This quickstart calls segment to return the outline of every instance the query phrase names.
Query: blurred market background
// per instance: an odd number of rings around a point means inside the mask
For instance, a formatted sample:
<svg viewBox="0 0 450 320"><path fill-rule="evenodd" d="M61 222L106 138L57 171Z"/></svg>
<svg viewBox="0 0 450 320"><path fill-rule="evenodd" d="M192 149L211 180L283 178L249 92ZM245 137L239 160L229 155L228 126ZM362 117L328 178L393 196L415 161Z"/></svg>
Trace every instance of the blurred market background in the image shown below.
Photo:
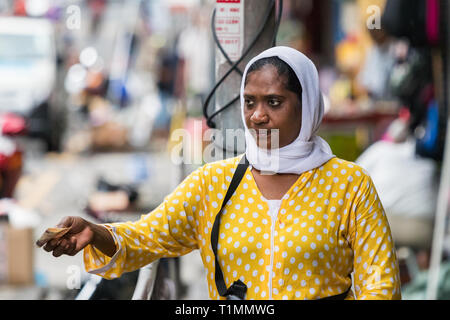
<svg viewBox="0 0 450 320"><path fill-rule="evenodd" d="M156 207L185 176L205 161L201 156L208 144L202 138L210 125L220 129L241 127L236 99L240 81L239 70L234 70L215 93L211 93L216 83L249 47L249 52L238 67L242 68L250 58L271 45L276 35L276 44L294 47L309 56L319 68L321 88L325 98L326 112L319 134L328 141L337 156L359 163L371 174L387 213L400 260L404 299L450 299L450 245L448 217L450 206L449 174L450 158L445 153L449 98L449 7L446 0L253 0L231 1L197 0L0 0L0 193L0 299L130 299L135 289L139 270L114 281L103 281L85 273L81 255L56 258L33 244L47 227L54 226L66 215L77 215L98 223L135 219ZM177 259L161 260L158 266L153 299L208 299L205 275L199 253L194 252ZM196 159L200 151L200 161L179 163L172 158L179 144L170 135L180 127L189 133L181 151L184 159ZM211 17L217 9L213 27Z"/></svg>

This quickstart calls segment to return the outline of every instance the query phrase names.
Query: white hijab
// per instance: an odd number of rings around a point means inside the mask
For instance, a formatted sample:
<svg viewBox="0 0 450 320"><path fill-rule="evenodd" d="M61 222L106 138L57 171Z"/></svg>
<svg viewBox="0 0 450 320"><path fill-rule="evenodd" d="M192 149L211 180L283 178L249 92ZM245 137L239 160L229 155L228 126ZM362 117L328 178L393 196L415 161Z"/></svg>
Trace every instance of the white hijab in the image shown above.
<svg viewBox="0 0 450 320"><path fill-rule="evenodd" d="M300 52L292 48L280 46L268 49L254 58L247 64L242 80L240 93L242 117L245 129L246 149L246 155L249 162L253 167L263 172L269 173L292 174L300 174L320 166L334 157L330 147L326 141L315 135L318 130L322 120L324 112L323 99L319 86L319 79L317 70L313 62ZM295 141L284 147L270 150L259 148L254 138L247 127L245 122L244 111L244 93L245 81L249 67L256 61L261 59L275 56L287 63L295 73L300 82L302 89L302 123L299 135Z"/></svg>

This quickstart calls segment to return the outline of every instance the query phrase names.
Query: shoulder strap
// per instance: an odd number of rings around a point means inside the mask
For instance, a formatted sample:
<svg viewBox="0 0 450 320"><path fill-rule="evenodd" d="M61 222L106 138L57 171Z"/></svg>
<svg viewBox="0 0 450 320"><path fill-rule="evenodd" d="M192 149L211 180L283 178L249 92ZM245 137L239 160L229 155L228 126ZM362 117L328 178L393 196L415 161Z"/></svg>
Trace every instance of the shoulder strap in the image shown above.
<svg viewBox="0 0 450 320"><path fill-rule="evenodd" d="M234 174L226 195L222 203L220 210L216 216L211 235L211 243L215 258L215 278L216 286L220 295L229 299L236 300L236 297L242 300L245 298L247 287L241 280L236 280L229 289L226 286L221 268L218 260L217 249L219 229L222 211L224 207L236 190L240 183L249 165L248 161L245 154L238 165ZM320 299L321 300L344 300L350 291L351 287L348 290L340 294Z"/></svg>
<svg viewBox="0 0 450 320"><path fill-rule="evenodd" d="M222 271L220 265L218 261L217 249L219 232L220 223L222 211L224 207L234 193L241 181L249 165L249 163L245 155L244 155L238 165L234 174L231 182L221 206L220 210L216 216L214 224L212 229L211 236L211 243L212 247L215 257L215 276L216 286L220 295L221 296L225 297L229 295L235 295L243 299L247 288L243 282L238 279L228 290L224 280Z"/></svg>
<svg viewBox="0 0 450 320"><path fill-rule="evenodd" d="M340 294L323 298L317 300L345 300L345 299L348 295L351 289L351 285L346 291Z"/></svg>

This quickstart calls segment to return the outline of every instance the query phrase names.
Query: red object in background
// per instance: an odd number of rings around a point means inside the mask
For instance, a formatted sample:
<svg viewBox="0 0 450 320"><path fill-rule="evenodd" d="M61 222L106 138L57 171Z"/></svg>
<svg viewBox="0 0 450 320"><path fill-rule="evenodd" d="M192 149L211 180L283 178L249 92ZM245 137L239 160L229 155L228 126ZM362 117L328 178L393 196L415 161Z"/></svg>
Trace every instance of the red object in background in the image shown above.
<svg viewBox="0 0 450 320"><path fill-rule="evenodd" d="M15 143L15 147L12 153L4 153L0 152L0 198L13 198L15 188L22 172L23 162L23 152ZM23 135L26 131L26 122L24 118L18 115L11 113L0 114L0 129L1 135L10 136Z"/></svg>
<svg viewBox="0 0 450 320"><path fill-rule="evenodd" d="M402 107L399 111L399 118L405 121L405 122L409 120L410 118L410 112L408 108L404 107Z"/></svg>
<svg viewBox="0 0 450 320"><path fill-rule="evenodd" d="M9 157L4 154L0 153L0 171L5 170L3 169L7 167L8 158Z"/></svg>
<svg viewBox="0 0 450 320"><path fill-rule="evenodd" d="M106 1L104 0L90 0L89 2L88 0L88 5L94 14L102 14L106 6Z"/></svg>
<svg viewBox="0 0 450 320"><path fill-rule="evenodd" d="M15 0L14 3L14 15L19 16L27 16L26 9L26 7L25 0Z"/></svg>
<svg viewBox="0 0 450 320"><path fill-rule="evenodd" d="M24 118L15 114L11 113L6 113L0 116L1 132L4 135L12 136L17 135L21 135L25 133L26 131L26 122Z"/></svg>
<svg viewBox="0 0 450 320"><path fill-rule="evenodd" d="M439 0L427 0L426 7L426 31L429 43L433 45L438 45L440 38L440 16L439 18L440 10L440 5Z"/></svg>
<svg viewBox="0 0 450 320"><path fill-rule="evenodd" d="M0 198L13 198L16 185L20 178L22 173L23 163L23 152L17 149L12 155L6 156L0 153Z"/></svg>

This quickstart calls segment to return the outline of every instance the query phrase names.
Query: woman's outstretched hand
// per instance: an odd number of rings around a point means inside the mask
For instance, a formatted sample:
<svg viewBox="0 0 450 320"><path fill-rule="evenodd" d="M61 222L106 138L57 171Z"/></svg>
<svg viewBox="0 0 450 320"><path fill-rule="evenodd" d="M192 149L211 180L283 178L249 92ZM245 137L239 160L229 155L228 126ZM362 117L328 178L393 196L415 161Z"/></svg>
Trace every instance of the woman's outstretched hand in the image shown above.
<svg viewBox="0 0 450 320"><path fill-rule="evenodd" d="M111 257L113 256L116 250L114 240L108 230L103 226L94 224L80 217L69 216L62 219L60 223L56 226L59 228L69 228L68 232L58 239L51 239L47 241L37 241L36 244L40 247L44 246L43 249L48 252L52 252L53 256L58 257L64 254L71 256L75 255L82 250L88 245L93 245L105 254Z"/></svg>

